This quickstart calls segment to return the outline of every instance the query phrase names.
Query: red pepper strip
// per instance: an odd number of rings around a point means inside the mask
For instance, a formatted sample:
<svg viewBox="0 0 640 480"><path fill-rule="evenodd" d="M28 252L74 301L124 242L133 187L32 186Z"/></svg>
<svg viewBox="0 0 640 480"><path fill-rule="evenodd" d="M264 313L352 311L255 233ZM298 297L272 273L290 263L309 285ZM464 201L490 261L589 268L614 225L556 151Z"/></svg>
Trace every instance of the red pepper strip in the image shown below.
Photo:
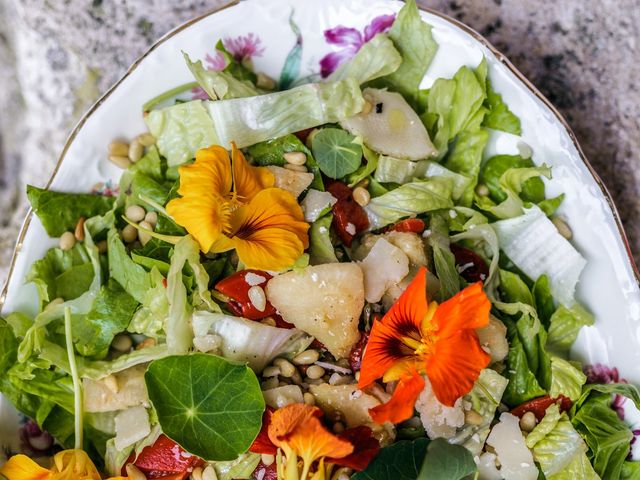
<svg viewBox="0 0 640 480"><path fill-rule="evenodd" d="M407 232L420 234L425 231L426 226L424 221L420 219L416 218L412 218L401 221L392 226L390 230L394 231L403 232Z"/></svg>
<svg viewBox="0 0 640 480"><path fill-rule="evenodd" d="M451 251L455 257L456 265L460 267L465 267L460 271L460 275L469 283L473 283L486 280L489 274L489 268L483 258L471 250L452 243L450 246Z"/></svg>
<svg viewBox="0 0 640 480"><path fill-rule="evenodd" d="M279 328L288 329L296 328L294 327L296 326L286 321L278 314L276 313L272 315L272 317L275 321L276 325L275 326Z"/></svg>
<svg viewBox="0 0 640 480"><path fill-rule="evenodd" d="M164 435L159 436L153 445L145 447L135 459L133 453L125 464L132 463L145 474L146 478L163 478L167 477L173 479L182 480L188 476L193 469L204 464L204 461L198 457L188 453L184 450L175 442ZM126 468L123 467L121 475L126 476Z"/></svg>
<svg viewBox="0 0 640 480"><path fill-rule="evenodd" d="M368 342L369 337L369 333L363 332L359 340L356 344L352 349L349 356L349 360L350 366L353 372L358 372L361 368L361 364L364 350Z"/></svg>
<svg viewBox="0 0 640 480"><path fill-rule="evenodd" d="M253 443L249 448L249 451L253 453L275 455L277 452L277 448L271 441L268 435L268 429L271 422L271 418L275 410L271 407L267 406L262 418L262 424L261 429Z"/></svg>
<svg viewBox="0 0 640 480"><path fill-rule="evenodd" d="M566 396L560 395L556 398L552 398L548 395L525 402L512 410L511 413L516 416L521 417L527 412L532 411L539 422L545 417L546 409L554 403L558 403L561 411L565 412L571 409L572 405L572 400Z"/></svg>
<svg viewBox="0 0 640 480"><path fill-rule="evenodd" d="M332 225L343 243L349 248L355 235L367 229L369 225L369 221L366 213L362 207L353 200L351 189L342 182L334 181L326 189L338 200L332 207L333 218Z"/></svg>
<svg viewBox="0 0 640 480"><path fill-rule="evenodd" d="M228 308L237 315L253 320L259 320L272 315L276 312L275 308L267 301L264 311L258 310L249 299L248 292L253 285L257 285L264 287L268 281L273 277L264 271L247 269L239 271L217 283L214 288L230 298L236 304L228 303ZM246 280L247 274L253 274L264 278L264 281L259 283L253 282L251 286Z"/></svg>
<svg viewBox="0 0 640 480"><path fill-rule="evenodd" d="M305 143L309 134L313 131L315 127L310 128L306 129L296 132L294 132L294 134L301 142Z"/></svg>
<svg viewBox="0 0 640 480"><path fill-rule="evenodd" d="M363 426L359 426L346 430L338 436L343 439L347 440L354 445L354 451L348 456L341 458L326 458L325 461L354 469L358 471L363 471L374 457L379 453L380 447L379 441L372 436L372 431L369 427Z"/></svg>

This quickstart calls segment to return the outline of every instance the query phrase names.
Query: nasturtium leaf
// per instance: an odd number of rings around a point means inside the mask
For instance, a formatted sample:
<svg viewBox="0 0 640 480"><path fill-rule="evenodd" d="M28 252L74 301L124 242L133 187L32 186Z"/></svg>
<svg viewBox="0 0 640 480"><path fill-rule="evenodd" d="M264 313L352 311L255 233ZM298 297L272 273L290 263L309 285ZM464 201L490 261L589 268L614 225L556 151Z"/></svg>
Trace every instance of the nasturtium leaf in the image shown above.
<svg viewBox="0 0 640 480"><path fill-rule="evenodd" d="M413 441L400 441L380 450L380 453L371 462L364 471L356 473L351 480L414 480L417 478L426 453L429 442L428 438L421 438Z"/></svg>
<svg viewBox="0 0 640 480"><path fill-rule="evenodd" d="M209 461L219 461L234 460L248 449L260 430L265 404L257 378L246 365L239 365L217 356L205 354L194 354L166 357L151 363L145 375L145 380L149 396L157 413L159 423L164 433L190 453Z"/></svg>
<svg viewBox="0 0 640 480"><path fill-rule="evenodd" d="M439 438L434 440L428 445L427 452L417 479L420 480L461 480L466 478L476 472L477 468L472 455L465 447L458 445L454 445L443 439Z"/></svg>
<svg viewBox="0 0 640 480"><path fill-rule="evenodd" d="M341 178L356 171L361 164L363 152L361 144L355 143L355 137L342 129L334 128L325 128L316 133L313 137L312 144L312 152L322 172L329 177L334 179Z"/></svg>

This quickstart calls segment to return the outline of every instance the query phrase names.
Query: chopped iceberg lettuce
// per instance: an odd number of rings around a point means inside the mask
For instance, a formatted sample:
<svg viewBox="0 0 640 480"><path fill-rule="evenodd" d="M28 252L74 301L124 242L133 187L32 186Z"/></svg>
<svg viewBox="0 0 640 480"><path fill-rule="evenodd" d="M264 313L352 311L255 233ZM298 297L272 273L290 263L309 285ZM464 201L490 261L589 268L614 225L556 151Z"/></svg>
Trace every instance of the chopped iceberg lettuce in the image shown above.
<svg viewBox="0 0 640 480"><path fill-rule="evenodd" d="M186 63L196 80L212 100L239 98L255 96L261 93L249 80L238 80L232 74L222 71L209 70L205 69L201 61L192 62L188 55L183 52Z"/></svg>
<svg viewBox="0 0 640 480"><path fill-rule="evenodd" d="M551 385L549 391L550 396L554 398L563 395L575 401L579 398L582 392L582 386L586 383L587 377L581 370L577 368L568 361L559 357L551 357Z"/></svg>
<svg viewBox="0 0 640 480"><path fill-rule="evenodd" d="M156 138L158 150L167 160L169 167L178 166L194 158L196 150L220 143L212 121L202 101L196 100L160 109L153 110L146 116L145 121L150 132ZM221 144L228 145L229 141Z"/></svg>
<svg viewBox="0 0 640 480"><path fill-rule="evenodd" d="M377 35L368 42L363 45L355 56L349 61L344 63L328 77L328 81L334 81L343 80L347 78L354 78L360 85L383 76L389 75L396 71L402 62L402 58L387 35L382 33Z"/></svg>
<svg viewBox="0 0 640 480"><path fill-rule="evenodd" d="M569 350L576 339L582 327L593 325L594 321L594 317L579 304L575 303L570 307L566 307L562 305L554 312L549 321L549 329L548 348L552 351L564 354L568 354Z"/></svg>
<svg viewBox="0 0 640 480"><path fill-rule="evenodd" d="M504 252L518 268L531 278L537 278L544 274L548 277L553 297L566 306L571 306L574 302L575 287L586 261L578 251L562 236L540 208L533 206L525 211L524 215L496 222L492 224L500 242L500 247Z"/></svg>
<svg viewBox="0 0 640 480"><path fill-rule="evenodd" d="M233 140L241 148L298 131L328 123L334 123L360 112L365 103L357 81L351 78L334 82L306 84L289 90L252 97L208 102L207 107L217 134L218 144L229 145Z"/></svg>

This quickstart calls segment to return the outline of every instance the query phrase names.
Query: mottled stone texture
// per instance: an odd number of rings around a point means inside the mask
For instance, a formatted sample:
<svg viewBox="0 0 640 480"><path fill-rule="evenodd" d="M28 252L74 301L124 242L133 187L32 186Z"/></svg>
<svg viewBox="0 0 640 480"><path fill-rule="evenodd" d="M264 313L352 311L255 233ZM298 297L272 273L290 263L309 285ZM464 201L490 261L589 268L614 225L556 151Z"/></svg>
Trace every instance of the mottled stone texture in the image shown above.
<svg viewBox="0 0 640 480"><path fill-rule="evenodd" d="M0 0L0 165L0 283L3 283L18 228L27 208L23 192L25 182L43 186L49 177L67 135L84 110L124 73L126 69L154 40L184 21L223 4L221 0L110 0ZM484 35L516 65L567 117L591 162L613 194L628 232L636 258L640 258L640 230L635 223L640 207L640 94L638 84L640 80L640 0L634 0L457 0L419 0L420 4L442 11L464 22Z"/></svg>

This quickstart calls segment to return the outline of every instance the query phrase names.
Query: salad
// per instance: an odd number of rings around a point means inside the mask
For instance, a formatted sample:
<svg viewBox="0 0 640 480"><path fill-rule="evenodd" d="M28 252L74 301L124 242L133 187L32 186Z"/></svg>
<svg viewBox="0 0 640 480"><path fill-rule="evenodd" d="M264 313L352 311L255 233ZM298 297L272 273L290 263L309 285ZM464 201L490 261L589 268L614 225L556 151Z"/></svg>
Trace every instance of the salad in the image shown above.
<svg viewBox="0 0 640 480"><path fill-rule="evenodd" d="M17 311L0 320L0 392L31 420L25 428L27 454L9 454L0 472L8 480L46 479L341 480L438 479L572 480L640 478L640 463L630 460L633 434L615 410L624 396L640 407L640 395L633 385L596 378L567 355L581 328L595 319L575 298L575 288L586 261L571 243L572 230L556 212L565 197L547 198L544 178L551 178L551 169L522 141L519 154L485 155L492 130L521 136L521 122L491 85L486 61L460 68L451 78L439 78L427 89L419 87L439 46L411 0L350 58L332 58L335 67L316 82L280 85L231 54L220 41L216 48L223 65L215 71L183 54L197 84L178 87L148 102L143 109L148 130L127 143L112 141L108 159L123 169L118 185L101 185L87 194L56 192L29 186L27 196L44 229L60 243L32 265L26 279L37 287L40 309L35 318ZM200 99L184 98L195 85Z"/></svg>

